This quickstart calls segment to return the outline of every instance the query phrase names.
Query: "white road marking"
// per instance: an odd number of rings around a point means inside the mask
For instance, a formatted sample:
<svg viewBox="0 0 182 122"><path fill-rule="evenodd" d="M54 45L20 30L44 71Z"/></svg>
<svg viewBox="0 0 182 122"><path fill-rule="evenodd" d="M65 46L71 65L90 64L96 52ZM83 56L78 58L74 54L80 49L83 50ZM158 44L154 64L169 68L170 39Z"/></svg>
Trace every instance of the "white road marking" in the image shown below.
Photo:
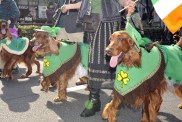
<svg viewBox="0 0 182 122"><path fill-rule="evenodd" d="M67 92L70 92L84 89L88 86L85 85L79 85L81 86L76 86L67 88Z"/></svg>

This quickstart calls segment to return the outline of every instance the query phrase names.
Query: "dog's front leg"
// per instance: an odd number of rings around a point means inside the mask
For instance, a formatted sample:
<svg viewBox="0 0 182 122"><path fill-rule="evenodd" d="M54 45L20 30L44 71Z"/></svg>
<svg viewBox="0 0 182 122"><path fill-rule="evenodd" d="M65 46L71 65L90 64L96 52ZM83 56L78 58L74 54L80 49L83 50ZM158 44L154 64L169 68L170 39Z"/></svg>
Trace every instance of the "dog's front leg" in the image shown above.
<svg viewBox="0 0 182 122"><path fill-rule="evenodd" d="M178 108L182 109L182 85L180 86L173 87L175 88L175 92L176 96L178 96L180 98L181 102L178 106Z"/></svg>
<svg viewBox="0 0 182 122"><path fill-rule="evenodd" d="M149 122L147 121L152 122L156 122L157 120L157 115L163 100L161 94L160 89L156 89L153 93L152 91L149 95L147 95L144 101L144 108L142 110L142 117L141 122Z"/></svg>
<svg viewBox="0 0 182 122"><path fill-rule="evenodd" d="M17 60L18 59L14 57L12 60L10 59L6 62L3 69L2 76L3 77L5 78L6 76L9 77L10 80L13 80L13 75L12 74L13 68Z"/></svg>
<svg viewBox="0 0 182 122"><path fill-rule="evenodd" d="M64 79L59 79L57 83L58 91L58 96L54 98L54 102L58 102L62 100L67 100L67 90L66 92L67 89L68 81L65 81L65 79L63 80Z"/></svg>
<svg viewBox="0 0 182 122"><path fill-rule="evenodd" d="M31 62L31 59L27 57L25 59L25 65L26 65L28 70L27 71L27 72L21 75L21 78L27 78L30 74L31 76L32 70L32 66L30 60Z"/></svg>
<svg viewBox="0 0 182 122"><path fill-rule="evenodd" d="M35 60L34 62L37 66L37 70L36 73L40 73L40 65L39 61Z"/></svg>
<svg viewBox="0 0 182 122"><path fill-rule="evenodd" d="M106 105L104 108L103 112L102 113L102 118L108 120L110 122L116 122L117 121L117 117L116 117L120 107L122 103L122 100L120 98L122 97L119 97L118 93L115 93L111 102L107 104Z"/></svg>

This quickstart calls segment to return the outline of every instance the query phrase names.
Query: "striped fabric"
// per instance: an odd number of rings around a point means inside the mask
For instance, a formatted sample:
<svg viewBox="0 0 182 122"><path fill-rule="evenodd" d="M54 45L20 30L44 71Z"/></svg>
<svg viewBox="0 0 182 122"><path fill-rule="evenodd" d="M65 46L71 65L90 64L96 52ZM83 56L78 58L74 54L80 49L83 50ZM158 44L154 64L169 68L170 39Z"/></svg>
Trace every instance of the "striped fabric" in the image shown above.
<svg viewBox="0 0 182 122"><path fill-rule="evenodd" d="M175 33L176 31L182 27L182 0L151 0L154 7L157 13L162 20L168 28L170 32Z"/></svg>

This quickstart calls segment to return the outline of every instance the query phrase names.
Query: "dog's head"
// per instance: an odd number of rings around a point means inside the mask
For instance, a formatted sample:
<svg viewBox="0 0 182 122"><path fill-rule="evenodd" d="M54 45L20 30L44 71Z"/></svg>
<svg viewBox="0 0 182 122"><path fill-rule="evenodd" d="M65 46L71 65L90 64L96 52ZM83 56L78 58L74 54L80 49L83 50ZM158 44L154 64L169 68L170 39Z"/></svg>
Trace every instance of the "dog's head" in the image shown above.
<svg viewBox="0 0 182 122"><path fill-rule="evenodd" d="M129 67L130 66L140 66L139 58L140 58L138 54L138 53L134 47L134 42L127 32L123 31L117 31L113 33L110 37L110 43L107 47L106 50L106 54L110 56L111 56L110 62L110 66L112 67L116 67L118 64L122 63Z"/></svg>
<svg viewBox="0 0 182 122"><path fill-rule="evenodd" d="M1 40L7 37L10 38L11 38L11 35L9 29L9 25L8 21L4 20L0 20L0 40Z"/></svg>
<svg viewBox="0 0 182 122"><path fill-rule="evenodd" d="M42 76L39 80L40 82L41 87L42 85L42 90L46 92L48 92L49 88L49 87L51 84L50 80L47 80L43 77Z"/></svg>
<svg viewBox="0 0 182 122"><path fill-rule="evenodd" d="M44 56L45 54L52 53L57 55L59 50L59 45L60 43L53 38L49 36L47 32L42 31L38 31L33 34L33 39L30 40L32 41L30 41L33 46L32 50L36 52L39 55Z"/></svg>

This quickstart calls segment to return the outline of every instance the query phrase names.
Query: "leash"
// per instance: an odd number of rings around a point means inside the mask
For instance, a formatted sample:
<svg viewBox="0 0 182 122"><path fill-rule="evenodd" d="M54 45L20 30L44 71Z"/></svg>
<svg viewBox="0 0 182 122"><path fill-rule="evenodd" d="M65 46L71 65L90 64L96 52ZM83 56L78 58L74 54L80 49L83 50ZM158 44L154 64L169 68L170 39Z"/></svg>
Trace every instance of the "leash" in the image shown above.
<svg viewBox="0 0 182 122"><path fill-rule="evenodd" d="M58 23L59 19L62 14L62 12L60 6L59 7L56 11L57 12L59 12L58 16L54 24L54 28ZM63 4L63 5L66 4L67 1L65 0ZM67 15L69 15L69 11L68 9ZM69 1L68 3L70 4L70 0Z"/></svg>

